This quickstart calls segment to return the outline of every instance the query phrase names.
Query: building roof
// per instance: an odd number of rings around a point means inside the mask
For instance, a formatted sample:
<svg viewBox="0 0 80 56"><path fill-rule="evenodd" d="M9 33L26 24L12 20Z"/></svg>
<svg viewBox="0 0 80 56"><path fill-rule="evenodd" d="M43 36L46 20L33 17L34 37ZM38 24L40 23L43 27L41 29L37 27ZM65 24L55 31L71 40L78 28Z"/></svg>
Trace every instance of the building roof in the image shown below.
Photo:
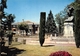
<svg viewBox="0 0 80 56"><path fill-rule="evenodd" d="M34 23L34 24L39 25L39 24L34 22L28 21L22 21L24 22L20 22L12 23L12 25L17 25L22 23L26 24L31 25Z"/></svg>
<svg viewBox="0 0 80 56"><path fill-rule="evenodd" d="M27 21L23 21L25 22L21 22L24 23L29 24L33 24L35 22Z"/></svg>

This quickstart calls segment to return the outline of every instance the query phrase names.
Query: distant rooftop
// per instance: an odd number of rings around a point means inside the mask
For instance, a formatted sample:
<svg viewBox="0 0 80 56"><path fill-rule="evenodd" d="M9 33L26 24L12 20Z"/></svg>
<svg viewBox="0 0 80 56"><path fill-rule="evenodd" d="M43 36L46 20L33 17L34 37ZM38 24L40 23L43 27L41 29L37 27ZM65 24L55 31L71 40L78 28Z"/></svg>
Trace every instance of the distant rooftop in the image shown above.
<svg viewBox="0 0 80 56"><path fill-rule="evenodd" d="M24 21L22 22L11 23L14 25L23 23L28 24L34 24L32 23L37 24L39 24L34 22L28 21Z"/></svg>

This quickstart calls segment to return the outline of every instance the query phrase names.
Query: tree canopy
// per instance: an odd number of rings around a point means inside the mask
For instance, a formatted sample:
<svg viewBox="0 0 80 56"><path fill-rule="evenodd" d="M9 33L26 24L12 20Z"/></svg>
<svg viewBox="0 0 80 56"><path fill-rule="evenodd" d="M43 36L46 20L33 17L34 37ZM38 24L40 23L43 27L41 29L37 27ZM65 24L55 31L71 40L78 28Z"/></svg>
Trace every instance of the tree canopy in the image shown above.
<svg viewBox="0 0 80 56"><path fill-rule="evenodd" d="M73 12L74 16L73 25L74 34L76 45L77 48L79 48L80 44L80 0L74 0L76 1L72 3L68 6L73 6L74 10L74 14Z"/></svg>
<svg viewBox="0 0 80 56"><path fill-rule="evenodd" d="M65 9L57 14L55 16L55 20L58 26L58 31L59 35L63 34L64 26L65 19L67 19L68 18L67 11L68 8L66 6Z"/></svg>
<svg viewBox="0 0 80 56"><path fill-rule="evenodd" d="M41 12L40 15L40 22L39 35L39 41L41 46L43 46L43 44L45 40L45 26L46 14L45 12Z"/></svg>
<svg viewBox="0 0 80 56"><path fill-rule="evenodd" d="M53 34L57 33L57 28L53 15L51 9L50 11L47 18L46 25L46 32L49 33Z"/></svg>

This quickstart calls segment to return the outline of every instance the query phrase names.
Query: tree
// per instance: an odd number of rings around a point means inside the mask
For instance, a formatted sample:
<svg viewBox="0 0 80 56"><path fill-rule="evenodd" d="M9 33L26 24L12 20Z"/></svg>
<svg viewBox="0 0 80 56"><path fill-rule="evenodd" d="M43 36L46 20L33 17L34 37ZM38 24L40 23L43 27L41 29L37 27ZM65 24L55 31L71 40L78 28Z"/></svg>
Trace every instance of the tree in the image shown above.
<svg viewBox="0 0 80 56"><path fill-rule="evenodd" d="M53 34L57 33L57 29L54 19L51 9L50 12L48 15L46 23L46 32L49 33Z"/></svg>
<svg viewBox="0 0 80 56"><path fill-rule="evenodd" d="M10 49L9 51L8 48L5 47L5 43L4 38L6 37L2 37L6 34L7 31L4 30L5 26L5 22L7 26L8 24L8 32L9 34L8 35L9 39L8 37L9 44L11 44L13 35L12 34L11 27L11 23L12 23L14 18L16 18L14 16L10 14L8 16L4 16L6 15L4 11L4 8L7 8L6 2L8 1L6 0L1 0L0 3L1 1L0 6L0 26L1 24L0 29L0 41L1 39L0 44L0 56L1 56L1 52L5 52L7 49L8 53L7 51L7 56L11 56L9 54ZM5 17L5 21L4 19ZM9 23L10 23L10 24L9 25ZM3 50L3 48L4 48L4 49ZM5 49L6 49L6 50L5 51Z"/></svg>
<svg viewBox="0 0 80 56"><path fill-rule="evenodd" d="M27 35L28 35L28 31L29 27L27 24L22 23L18 25L18 28L21 29L19 30L25 30L26 34ZM23 31L23 35L24 35L24 31Z"/></svg>
<svg viewBox="0 0 80 56"><path fill-rule="evenodd" d="M55 20L58 26L58 34L61 35L63 34L64 28L64 23L66 18L67 20L67 6L64 10L59 13L55 15Z"/></svg>
<svg viewBox="0 0 80 56"><path fill-rule="evenodd" d="M8 30L11 30L12 26L11 28L13 22L14 22L15 15L10 14L6 16L8 17L7 18L6 21L8 26Z"/></svg>
<svg viewBox="0 0 80 56"><path fill-rule="evenodd" d="M33 34L35 34L35 30L36 30L34 23L33 24L32 26L33 30Z"/></svg>
<svg viewBox="0 0 80 56"><path fill-rule="evenodd" d="M40 17L40 22L39 35L39 41L41 46L43 46L43 44L45 40L45 26L46 14L45 12L41 12Z"/></svg>
<svg viewBox="0 0 80 56"><path fill-rule="evenodd" d="M4 8L7 8L6 4L7 0L1 0L1 4L2 3Z"/></svg>
<svg viewBox="0 0 80 56"><path fill-rule="evenodd" d="M23 25L22 23L18 25L18 27L20 30L24 30L24 23Z"/></svg>
<svg viewBox="0 0 80 56"><path fill-rule="evenodd" d="M0 39L1 41L0 41L0 56L1 56L1 51L2 49L1 48L2 47L2 44L1 43L3 43L4 41L2 41L2 40L4 40L4 38L2 38L4 36L4 29L2 28L2 20L4 16L4 8L7 8L4 6L4 3L3 0L1 0L1 3L0 3ZM6 0L5 0L5 3L6 3ZM1 40L1 39L3 39ZM6 4L5 5L6 5ZM3 46L4 46L4 45Z"/></svg>
<svg viewBox="0 0 80 56"><path fill-rule="evenodd" d="M24 29L26 33L26 35L28 35L28 31L29 27L26 23L24 26Z"/></svg>
<svg viewBox="0 0 80 56"><path fill-rule="evenodd" d="M5 15L6 19L4 22L5 22L4 24L4 26L6 22L7 27L8 25L8 30L7 34L8 40L9 41L8 44L11 45L13 37L12 26L13 21L14 22L15 15L9 14L6 16Z"/></svg>
<svg viewBox="0 0 80 56"><path fill-rule="evenodd" d="M74 0L76 1L72 3L69 5L74 7L74 21L73 19L74 26L73 27L75 39L77 49L78 47L79 49L80 43L80 0Z"/></svg>

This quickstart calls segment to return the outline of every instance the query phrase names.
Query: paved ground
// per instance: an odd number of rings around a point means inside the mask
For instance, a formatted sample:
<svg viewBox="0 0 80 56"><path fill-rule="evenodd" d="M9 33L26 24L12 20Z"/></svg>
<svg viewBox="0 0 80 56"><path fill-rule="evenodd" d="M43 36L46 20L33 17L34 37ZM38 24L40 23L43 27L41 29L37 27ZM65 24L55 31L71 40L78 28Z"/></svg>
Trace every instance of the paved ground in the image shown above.
<svg viewBox="0 0 80 56"><path fill-rule="evenodd" d="M52 38L46 38L44 44L42 45L47 45L54 46L52 45L57 46L62 46L59 48L63 49L61 48L65 48L63 46L75 46L75 43L74 38L53 38L53 40L50 39ZM11 46L23 44L23 40L27 40L25 42L25 45L29 44L30 45L40 45L39 40L38 38L30 38L32 37L26 38L21 38L23 37L17 39L19 40L17 42L13 41L13 44ZM8 46L8 40L6 43L6 46ZM6 38L6 40L7 40L7 39ZM15 39L14 38L14 40L15 40ZM19 42L19 43L18 44L18 42ZM4 54L5 54L5 53L4 52Z"/></svg>
<svg viewBox="0 0 80 56"><path fill-rule="evenodd" d="M52 38L46 38L44 44L45 45L58 45L71 46L75 46L75 43L74 38L53 38L53 40L50 39ZM18 42L22 43L23 45L23 40L26 40L24 42L26 43L24 44L36 45L40 45L39 40L38 38L18 38Z"/></svg>
<svg viewBox="0 0 80 56"><path fill-rule="evenodd" d="M47 38L45 38L44 46L45 45L59 45L63 46L61 45L68 46L75 46L75 42L74 38L68 38L58 37L54 38L56 37L53 37L52 41L50 37ZM36 38L35 36L31 37L30 36L28 37L19 37L17 40L17 42L21 43L22 45L23 43L23 39L25 44L36 45L40 45L38 35ZM14 42L16 38L14 36ZM6 38L6 40L7 40L7 39Z"/></svg>
<svg viewBox="0 0 80 56"><path fill-rule="evenodd" d="M51 38L46 38L44 44L42 45L49 45L54 46L52 45L56 46L61 46L60 49L61 47L61 50L65 48L63 46L75 46L75 43L74 38L53 38L51 41ZM19 44L19 45L23 44L23 40L25 40L25 45L29 44L30 45L40 45L38 36L37 38L35 37L31 38L33 37L26 37L28 38L24 37L20 37L16 40L18 41L16 43L15 40L17 38L14 38L13 44L11 46L18 45ZM8 41L6 42L6 46L8 46ZM5 54L7 53L3 53L1 54ZM5 39L8 40L7 38ZM14 42L15 42L15 43L14 44ZM20 43L18 43L18 42L19 42ZM10 47L10 46L9 46L9 47Z"/></svg>

